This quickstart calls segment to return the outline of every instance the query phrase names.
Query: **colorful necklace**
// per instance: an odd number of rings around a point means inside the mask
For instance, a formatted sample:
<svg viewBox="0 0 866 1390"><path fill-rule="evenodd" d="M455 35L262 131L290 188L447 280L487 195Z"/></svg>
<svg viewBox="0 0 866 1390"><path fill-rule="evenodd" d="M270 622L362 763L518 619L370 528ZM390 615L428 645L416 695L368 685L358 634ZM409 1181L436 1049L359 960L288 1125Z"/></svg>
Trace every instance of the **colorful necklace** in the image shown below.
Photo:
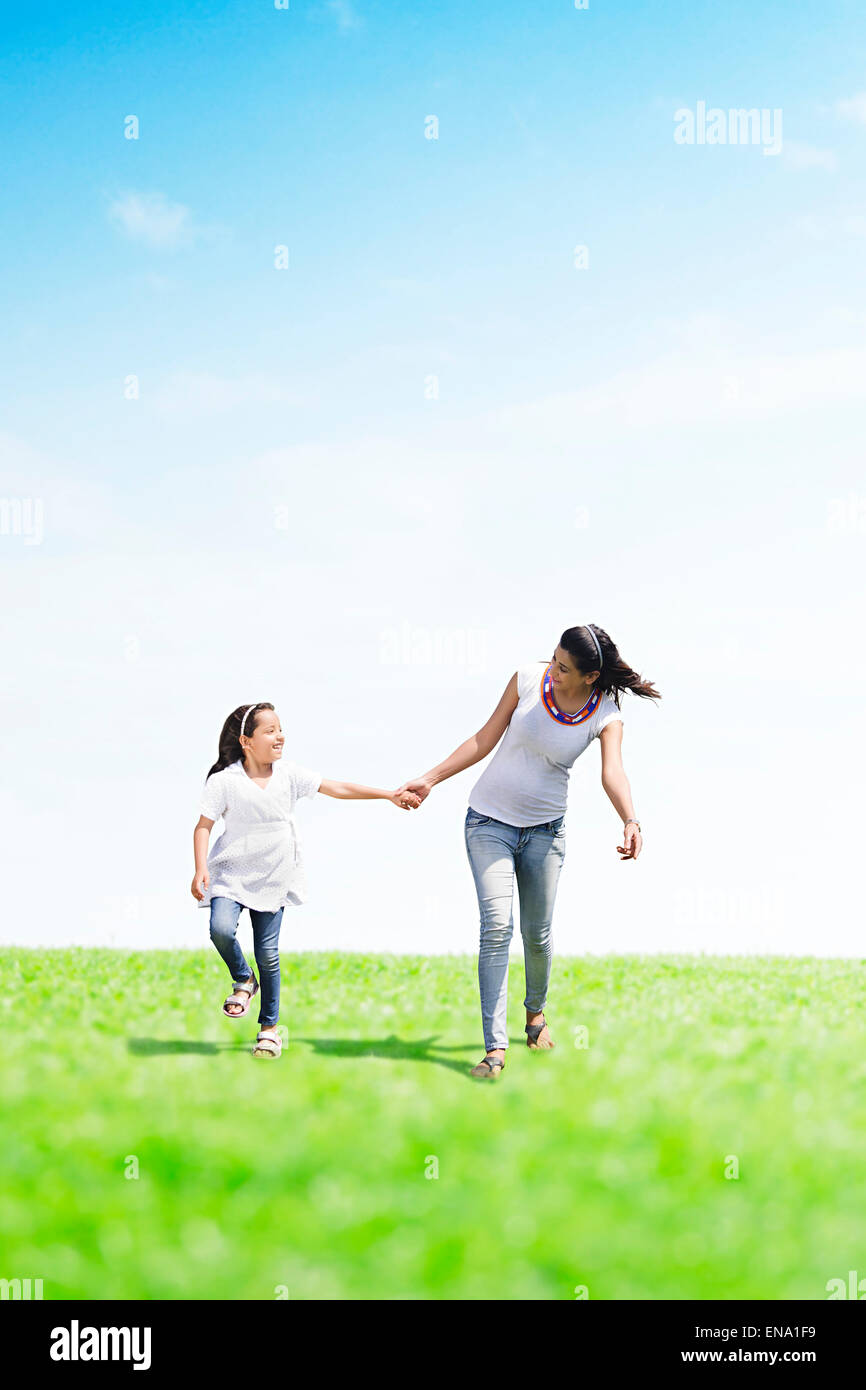
<svg viewBox="0 0 866 1390"><path fill-rule="evenodd" d="M565 713L557 708L553 694L553 688L550 676L550 665L548 665L542 677L541 690L542 701L549 714L558 722L572 726L582 723L593 715L601 699L601 692L595 687L586 705L579 711L574 714Z"/></svg>

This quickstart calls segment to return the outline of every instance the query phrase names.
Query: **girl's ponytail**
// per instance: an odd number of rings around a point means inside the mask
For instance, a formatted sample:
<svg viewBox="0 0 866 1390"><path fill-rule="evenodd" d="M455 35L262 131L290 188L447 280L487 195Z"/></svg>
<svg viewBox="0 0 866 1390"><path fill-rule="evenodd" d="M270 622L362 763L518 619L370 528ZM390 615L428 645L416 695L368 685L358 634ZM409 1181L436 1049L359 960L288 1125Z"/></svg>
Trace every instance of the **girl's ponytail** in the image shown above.
<svg viewBox="0 0 866 1390"><path fill-rule="evenodd" d="M662 697L651 682L645 680L623 660L614 642L606 632L595 624L571 627L561 635L560 644L573 659L582 673L601 669L595 685L602 692L610 692L619 708L621 692L627 690L637 696L656 700ZM602 656L599 661L599 648Z"/></svg>
<svg viewBox="0 0 866 1390"><path fill-rule="evenodd" d="M216 772L220 771L245 757L240 742L240 734L242 726L245 736L249 736L253 731L259 711L274 709L274 704L263 702L252 705L241 705L230 714L223 725L219 740L217 760L207 773L208 778Z"/></svg>

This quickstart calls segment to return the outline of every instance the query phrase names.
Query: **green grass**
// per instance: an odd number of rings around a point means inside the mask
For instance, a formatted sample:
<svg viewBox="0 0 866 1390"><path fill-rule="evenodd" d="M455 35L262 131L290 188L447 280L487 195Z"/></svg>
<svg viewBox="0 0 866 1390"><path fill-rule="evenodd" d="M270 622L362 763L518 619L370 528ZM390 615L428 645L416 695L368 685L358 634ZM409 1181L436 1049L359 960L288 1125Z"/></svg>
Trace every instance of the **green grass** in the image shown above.
<svg viewBox="0 0 866 1390"><path fill-rule="evenodd" d="M511 964L507 1067L497 1083L474 1082L467 1071L482 1054L474 959L282 953L282 1017L290 1044L276 1063L251 1059L256 1013L235 1024L219 1014L230 981L214 951L2 950L4 1110L0 1154L0 1277L43 1278L45 1299L272 1299L281 1285L292 1299L572 1299L581 1284L593 1299L825 1299L828 1279L866 1272L863 1136L866 1131L866 1027L863 962L812 959L660 956L555 959L548 1013L556 1050L530 1053L524 1045L521 965ZM731 1154L740 1166L737 1180L724 1176ZM579 1026L588 1028L588 1046L574 1046ZM130 1155L138 1161L138 1178L124 1176Z"/></svg>

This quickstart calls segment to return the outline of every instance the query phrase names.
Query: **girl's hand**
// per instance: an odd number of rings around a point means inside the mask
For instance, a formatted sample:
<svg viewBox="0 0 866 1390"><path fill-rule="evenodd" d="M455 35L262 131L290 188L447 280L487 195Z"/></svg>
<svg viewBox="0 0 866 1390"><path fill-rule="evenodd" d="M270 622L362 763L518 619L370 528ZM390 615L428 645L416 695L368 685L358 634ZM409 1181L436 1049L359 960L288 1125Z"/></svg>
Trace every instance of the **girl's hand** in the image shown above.
<svg viewBox="0 0 866 1390"><path fill-rule="evenodd" d="M417 805L426 798L434 784L421 777L405 782L398 790L397 795L401 795L414 796L418 798Z"/></svg>
<svg viewBox="0 0 866 1390"><path fill-rule="evenodd" d="M622 862L628 859L636 859L642 847L642 835L636 824L631 822L624 828L624 844L617 847Z"/></svg>
<svg viewBox="0 0 866 1390"><path fill-rule="evenodd" d="M192 895L199 901L203 900L205 892L209 886L209 875L206 868L194 876L191 886Z"/></svg>
<svg viewBox="0 0 866 1390"><path fill-rule="evenodd" d="M399 808L404 809L417 809L421 803L421 799L413 791L401 788L391 794L389 800Z"/></svg>

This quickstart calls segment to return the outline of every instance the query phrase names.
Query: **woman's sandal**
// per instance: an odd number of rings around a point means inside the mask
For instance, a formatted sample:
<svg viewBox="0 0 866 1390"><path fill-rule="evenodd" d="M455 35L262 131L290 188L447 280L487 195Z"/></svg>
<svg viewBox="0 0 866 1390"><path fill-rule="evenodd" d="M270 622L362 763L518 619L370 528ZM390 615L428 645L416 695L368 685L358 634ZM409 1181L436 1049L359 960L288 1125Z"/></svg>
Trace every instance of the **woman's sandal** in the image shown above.
<svg viewBox="0 0 866 1390"><path fill-rule="evenodd" d="M280 1035L260 1030L253 1051L253 1056L278 1058L281 1054L282 1046L282 1039Z"/></svg>
<svg viewBox="0 0 866 1390"><path fill-rule="evenodd" d="M527 1035L527 1046L532 1050L552 1050L555 1045L551 1037L548 1048L543 1048L538 1045L538 1038L543 1029L547 1027L547 1021L542 1014L542 1023L532 1025L526 1024L525 1031Z"/></svg>
<svg viewBox="0 0 866 1390"><path fill-rule="evenodd" d="M259 984L253 973L253 987L250 991L249 982L243 983L233 982L235 992L226 998L221 1009L226 1016L233 1019L242 1018L248 1013L252 999L259 990ZM229 1004L239 1004L243 1006L238 1012L229 1012Z"/></svg>
<svg viewBox="0 0 866 1390"><path fill-rule="evenodd" d="M486 1057L470 1071L470 1075L484 1079L494 1079L504 1068L504 1060Z"/></svg>

